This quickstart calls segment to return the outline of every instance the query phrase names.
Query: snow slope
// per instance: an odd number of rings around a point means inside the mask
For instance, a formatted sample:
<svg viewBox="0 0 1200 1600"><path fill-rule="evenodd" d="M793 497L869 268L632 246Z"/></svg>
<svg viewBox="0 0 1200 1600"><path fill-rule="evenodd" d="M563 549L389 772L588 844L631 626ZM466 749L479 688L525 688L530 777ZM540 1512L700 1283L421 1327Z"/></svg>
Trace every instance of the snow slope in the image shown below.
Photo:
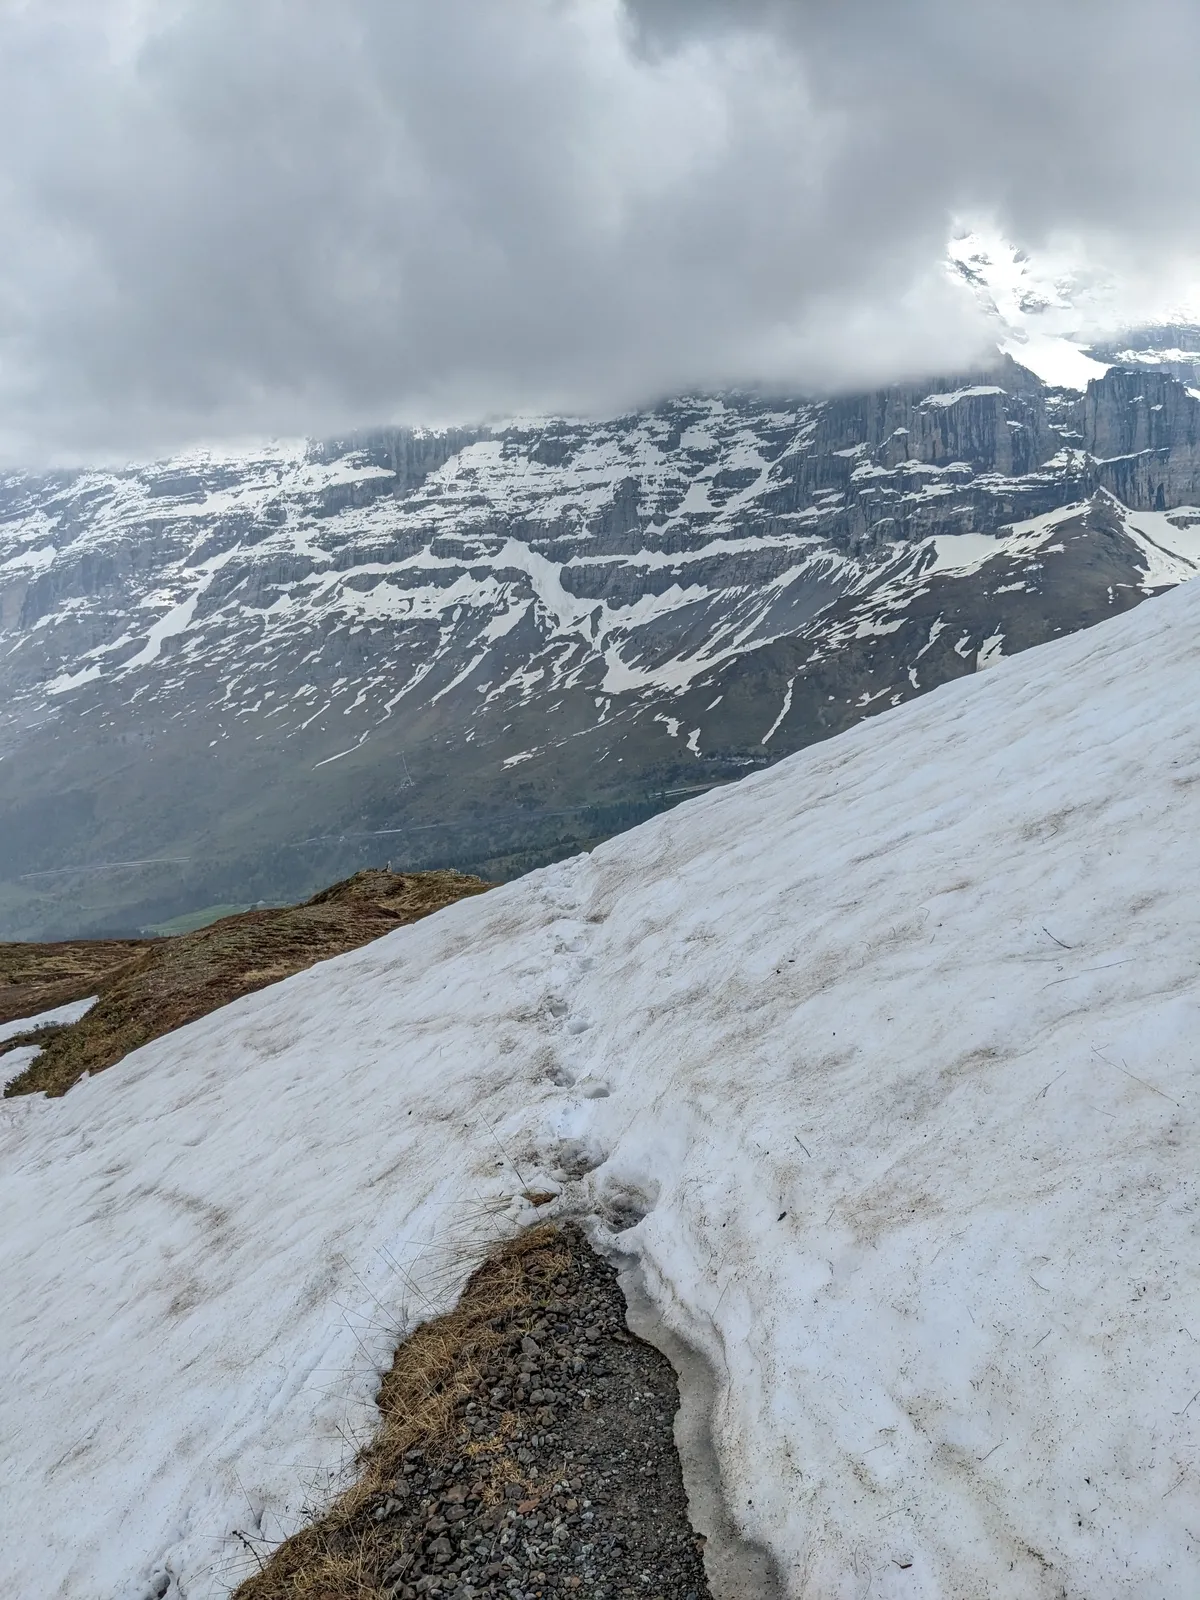
<svg viewBox="0 0 1200 1600"><path fill-rule="evenodd" d="M1187 383L1200 376L1200 300L1196 284L1176 284L1173 299L1162 299L1163 281L1137 284L1091 260L1076 242L1065 241L1032 255L1014 245L992 226L962 226L949 243L946 262L952 278L967 285L994 327L999 348L1050 385L1080 391L1114 364L1169 371Z"/></svg>
<svg viewBox="0 0 1200 1600"><path fill-rule="evenodd" d="M1200 832L1200 585L1187 585L1112 621L962 680L602 846L264 991L151 1045L63 1099L5 1102L0 1127L3 1311L0 1591L24 1599L218 1595L249 1563L231 1531L279 1538L371 1424L371 1392L397 1325L446 1299L529 1184L558 1174L567 1203L619 1226L668 1322L710 1357L719 1379L714 1435L735 1516L778 1554L792 1596L844 1600L1194 1596L1200 1555L1200 1268L1197 1263Z"/></svg>

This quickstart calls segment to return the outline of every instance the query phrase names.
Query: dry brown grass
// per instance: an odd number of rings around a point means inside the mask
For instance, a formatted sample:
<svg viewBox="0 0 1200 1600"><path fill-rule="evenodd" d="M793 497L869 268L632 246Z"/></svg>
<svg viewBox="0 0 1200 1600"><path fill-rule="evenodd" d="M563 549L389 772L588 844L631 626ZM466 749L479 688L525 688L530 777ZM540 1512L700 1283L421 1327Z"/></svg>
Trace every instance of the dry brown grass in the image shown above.
<svg viewBox="0 0 1200 1600"><path fill-rule="evenodd" d="M100 940L41 944L0 943L0 1023L34 1015L96 994L101 981L111 977L114 971L144 952L153 940Z"/></svg>
<svg viewBox="0 0 1200 1600"><path fill-rule="evenodd" d="M470 1455L485 1486L484 1497L497 1501L518 1470L503 1427L491 1439L471 1437L456 1410L472 1394L490 1354L511 1340L511 1319L543 1306L551 1283L570 1266L570 1249L561 1229L546 1224L530 1230L495 1251L470 1278L454 1311L421 1325L398 1349L377 1397L382 1419L375 1437L359 1456L359 1477L323 1515L278 1547L262 1569L238 1587L232 1600L386 1600L394 1590L382 1582L382 1571L397 1551L370 1516L402 1472L405 1452L420 1446L428 1460Z"/></svg>
<svg viewBox="0 0 1200 1600"><path fill-rule="evenodd" d="M482 893L490 886L479 879L449 871L403 874L369 868L298 906L257 910L231 916L192 933L147 942L54 946L3 946L0 950L28 953L12 959L9 970L18 975L54 972L62 998L44 999L28 1010L9 1010L10 1018L99 992L100 999L79 1022L37 1037L42 1053L5 1090L5 1096L42 1091L51 1096L62 1095L83 1076L106 1069L138 1047L245 995L428 915L464 897ZM0 1044L0 1054L34 1038L28 1033ZM31 983L13 978L11 989L29 996ZM58 969L53 966L55 952L78 952L75 956L61 955ZM69 973L62 963L75 962Z"/></svg>

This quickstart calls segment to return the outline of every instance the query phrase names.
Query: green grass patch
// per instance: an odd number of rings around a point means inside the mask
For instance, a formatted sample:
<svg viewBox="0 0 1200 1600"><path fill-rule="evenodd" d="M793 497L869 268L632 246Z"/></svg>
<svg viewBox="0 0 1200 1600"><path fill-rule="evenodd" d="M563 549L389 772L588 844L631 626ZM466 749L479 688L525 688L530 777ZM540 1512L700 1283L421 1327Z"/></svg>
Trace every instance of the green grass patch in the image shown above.
<svg viewBox="0 0 1200 1600"><path fill-rule="evenodd" d="M145 927L142 931L147 936L168 937L190 933L206 927L228 916L241 914L255 908L254 904L222 904L214 905L181 915L164 922Z"/></svg>

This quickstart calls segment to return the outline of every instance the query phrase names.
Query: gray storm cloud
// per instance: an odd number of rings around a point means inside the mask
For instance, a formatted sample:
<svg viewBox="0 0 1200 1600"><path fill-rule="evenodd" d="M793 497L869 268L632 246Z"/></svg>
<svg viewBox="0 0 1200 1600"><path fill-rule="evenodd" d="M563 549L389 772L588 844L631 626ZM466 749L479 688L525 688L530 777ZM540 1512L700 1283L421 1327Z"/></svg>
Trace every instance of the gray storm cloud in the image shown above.
<svg viewBox="0 0 1200 1600"><path fill-rule="evenodd" d="M0 450L8 460L142 451L238 433L311 432L383 418L438 419L525 409L600 410L689 386L759 381L805 388L852 385L971 359L987 336L973 305L948 284L939 261L954 216L990 213L1022 242L1072 232L1108 260L1178 262L1197 242L1200 8L1170 0L1006 0L824 0L189 0L0 0Z"/></svg>

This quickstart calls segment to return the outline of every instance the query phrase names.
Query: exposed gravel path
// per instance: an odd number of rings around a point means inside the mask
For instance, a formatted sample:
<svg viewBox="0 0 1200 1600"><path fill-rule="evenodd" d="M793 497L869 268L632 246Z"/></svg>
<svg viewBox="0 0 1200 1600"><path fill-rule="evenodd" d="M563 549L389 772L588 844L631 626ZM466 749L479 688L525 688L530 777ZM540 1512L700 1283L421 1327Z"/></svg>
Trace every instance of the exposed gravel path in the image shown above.
<svg viewBox="0 0 1200 1600"><path fill-rule="evenodd" d="M481 1441L506 1434L504 1451L475 1455L468 1449L447 1462L429 1462L421 1451L411 1452L393 1498L374 1513L393 1522L408 1551L393 1563L401 1597L431 1594L521 1597L581 1593L593 1600L634 1595L684 1600L708 1597L699 1542L692 1531L671 1427L678 1400L675 1375L665 1357L625 1331L625 1305L613 1270L570 1228L569 1265L512 1325L508 1345L494 1355L472 1397L459 1409L465 1434Z"/></svg>
<svg viewBox="0 0 1200 1600"><path fill-rule="evenodd" d="M624 1301L614 1269L593 1253L577 1228L539 1229L546 1245L520 1258L520 1301L486 1323L495 1343L474 1365L469 1384L459 1387L447 1422L432 1438L415 1440L376 1482L379 1489L356 1503L351 1517L332 1523L324 1544L310 1537L274 1583L271 1568L239 1590L239 1600L300 1593L324 1600L376 1595L405 1600L432 1594L450 1600L522 1600L577 1595L592 1600L710 1600L700 1539L691 1529L673 1430L678 1394L675 1373L664 1355L626 1331ZM320 1550L322 1579L307 1587L309 1565L308 1544Z"/></svg>

